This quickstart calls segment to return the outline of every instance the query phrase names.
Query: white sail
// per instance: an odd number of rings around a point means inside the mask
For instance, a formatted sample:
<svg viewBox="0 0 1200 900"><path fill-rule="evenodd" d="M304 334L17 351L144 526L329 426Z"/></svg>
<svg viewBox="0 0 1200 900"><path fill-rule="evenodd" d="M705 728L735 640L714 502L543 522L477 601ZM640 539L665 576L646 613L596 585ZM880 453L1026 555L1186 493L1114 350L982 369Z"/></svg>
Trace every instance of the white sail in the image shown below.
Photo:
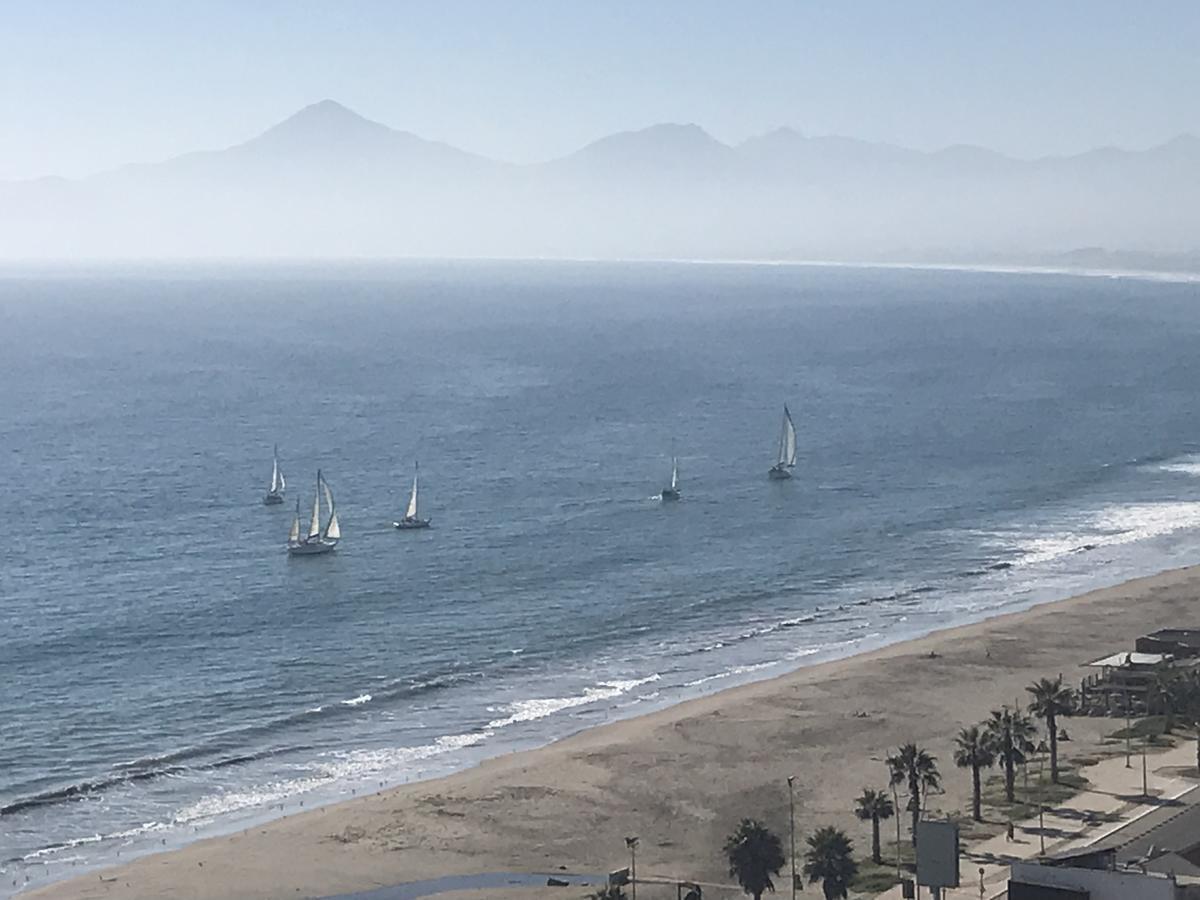
<svg viewBox="0 0 1200 900"><path fill-rule="evenodd" d="M785 404L780 443L778 465L786 467L794 467L796 459L796 435L795 428L788 409Z"/></svg>
<svg viewBox="0 0 1200 900"><path fill-rule="evenodd" d="M406 512L406 518L412 519L416 519L418 515L418 474L415 470L410 498Z"/></svg>
<svg viewBox="0 0 1200 900"><path fill-rule="evenodd" d="M299 542L300 536L300 515L299 500L297 500L296 511L289 533L288 540L290 544L295 544Z"/></svg>
<svg viewBox="0 0 1200 900"><path fill-rule="evenodd" d="M325 530L325 536L336 539L340 537L340 528L339 530L336 514L336 509L332 493L327 483L322 480L321 485L323 489L326 503L329 508L330 518Z"/></svg>
<svg viewBox="0 0 1200 900"><path fill-rule="evenodd" d="M282 493L286 490L286 481L284 477L282 472L280 470L279 475L279 492Z"/></svg>
<svg viewBox="0 0 1200 900"><path fill-rule="evenodd" d="M671 490L674 491L678 489L678 471L677 458L673 456L673 463L671 481Z"/></svg>
<svg viewBox="0 0 1200 900"><path fill-rule="evenodd" d="M281 489L280 482L281 478L281 474L279 469L277 457L273 459L273 467L269 492L274 493L278 493Z"/></svg>
<svg viewBox="0 0 1200 900"><path fill-rule="evenodd" d="M322 478L318 469L317 482L317 490L314 496L314 501L308 535L309 539L315 538L319 536L321 531L320 518L320 491L322 483Z"/></svg>

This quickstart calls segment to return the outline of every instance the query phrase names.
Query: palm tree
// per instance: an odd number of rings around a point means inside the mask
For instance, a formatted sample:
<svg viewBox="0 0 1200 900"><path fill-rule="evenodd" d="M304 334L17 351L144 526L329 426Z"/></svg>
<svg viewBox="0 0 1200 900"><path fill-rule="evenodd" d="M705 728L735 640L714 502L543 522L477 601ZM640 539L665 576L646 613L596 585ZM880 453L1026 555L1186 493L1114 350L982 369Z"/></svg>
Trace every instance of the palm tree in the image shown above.
<svg viewBox="0 0 1200 900"><path fill-rule="evenodd" d="M911 815L911 838L915 847L917 826L920 817L922 793L940 787L941 777L936 764L936 758L913 743L907 743L886 759L890 774L889 786L907 784L910 799L908 805Z"/></svg>
<svg viewBox="0 0 1200 900"><path fill-rule="evenodd" d="M1172 734L1176 715L1181 705L1186 704L1186 696L1189 689L1186 678L1181 678L1177 672L1171 669L1157 671L1150 686L1150 698L1154 700L1154 705L1163 716L1163 732L1168 735Z"/></svg>
<svg viewBox="0 0 1200 900"><path fill-rule="evenodd" d="M872 825L872 861L877 864L881 864L880 822L889 819L895 812L892 801L885 791L879 791L864 787L862 794L856 801L855 815L862 821L870 821Z"/></svg>
<svg viewBox="0 0 1200 900"><path fill-rule="evenodd" d="M1072 688L1063 685L1062 676L1052 679L1042 678L1025 689L1034 697L1029 707L1032 713L1045 721L1049 737L1051 782L1055 784L1059 782L1057 747L1057 721L1059 717L1067 717L1073 715L1077 707L1076 693Z"/></svg>
<svg viewBox="0 0 1200 900"><path fill-rule="evenodd" d="M764 891L775 891L771 876L778 875L785 863L781 840L760 823L752 819L742 819L736 831L725 841L724 850L728 860L730 877L735 877L746 893L759 900Z"/></svg>
<svg viewBox="0 0 1200 900"><path fill-rule="evenodd" d="M1172 705L1176 716L1184 723L1196 729L1197 772L1200 773L1200 674L1193 671L1176 678L1172 684Z"/></svg>
<svg viewBox="0 0 1200 900"><path fill-rule="evenodd" d="M1015 802L1015 768L1026 761L1026 756L1035 748L1032 739L1036 732L1032 722L1027 715L1004 706L1001 710L992 711L991 717L984 725L986 735L991 742L996 756L1004 766L1006 800L1010 803Z"/></svg>
<svg viewBox="0 0 1200 900"><path fill-rule="evenodd" d="M808 848L805 852L803 872L810 884L821 881L825 900L843 900L847 897L850 883L857 873L857 865L853 858L853 844L844 832L831 826L823 826L807 838Z"/></svg>
<svg viewBox="0 0 1200 900"><path fill-rule="evenodd" d="M976 822L982 822L981 807L981 770L995 765L996 753L989 734L978 726L960 729L956 739L956 747L954 755L954 763L960 768L970 768L972 773L972 787L973 791L972 804L973 817Z"/></svg>

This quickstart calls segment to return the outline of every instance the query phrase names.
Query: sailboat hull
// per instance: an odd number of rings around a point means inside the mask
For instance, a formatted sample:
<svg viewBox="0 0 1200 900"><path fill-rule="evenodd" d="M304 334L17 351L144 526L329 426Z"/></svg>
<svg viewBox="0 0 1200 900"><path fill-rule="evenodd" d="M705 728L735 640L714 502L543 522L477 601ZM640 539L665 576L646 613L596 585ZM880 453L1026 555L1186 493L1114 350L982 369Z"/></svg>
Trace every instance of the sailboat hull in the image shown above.
<svg viewBox="0 0 1200 900"><path fill-rule="evenodd" d="M263 505L276 505L281 504L285 501L283 495L279 493L269 492L263 497Z"/></svg>
<svg viewBox="0 0 1200 900"><path fill-rule="evenodd" d="M664 488L661 492L661 499L664 501L677 501L681 499L681 494L679 490L670 488Z"/></svg>
<svg viewBox="0 0 1200 900"><path fill-rule="evenodd" d="M774 480L787 480L792 478L791 472L785 467L781 465L777 465L770 469L768 475L769 479Z"/></svg>
<svg viewBox="0 0 1200 900"><path fill-rule="evenodd" d="M394 528L401 530L411 530L429 528L431 524L431 519L406 518L402 520L393 522Z"/></svg>
<svg viewBox="0 0 1200 900"><path fill-rule="evenodd" d="M321 540L313 540L289 543L287 547L289 555L314 555L327 553L333 551L337 545L337 541Z"/></svg>

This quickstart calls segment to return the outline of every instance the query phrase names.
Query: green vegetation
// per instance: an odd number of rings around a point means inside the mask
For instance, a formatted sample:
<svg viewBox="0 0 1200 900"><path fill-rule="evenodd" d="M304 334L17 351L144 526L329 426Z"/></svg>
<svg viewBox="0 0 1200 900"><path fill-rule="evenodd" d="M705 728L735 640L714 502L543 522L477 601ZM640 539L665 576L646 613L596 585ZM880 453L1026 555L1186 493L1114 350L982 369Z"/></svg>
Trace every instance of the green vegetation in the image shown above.
<svg viewBox="0 0 1200 900"><path fill-rule="evenodd" d="M774 891L772 876L777 876L786 861L784 856L780 839L760 823L752 819L743 819L734 833L726 840L724 849L729 865L729 874L736 879L746 893L759 900L765 891Z"/></svg>
<svg viewBox="0 0 1200 900"><path fill-rule="evenodd" d="M1058 783L1059 779L1057 744L1058 733L1057 726L1058 719L1073 715L1077 708L1076 692L1071 688L1063 685L1062 676L1052 679L1042 678L1026 689L1033 697L1030 708L1033 714L1045 721L1049 740L1050 762L1050 778L1053 783Z"/></svg>
<svg viewBox="0 0 1200 900"><path fill-rule="evenodd" d="M898 883L894 865L878 865L868 862L859 864L858 870L850 885L850 890L857 894L876 895L886 891Z"/></svg>
<svg viewBox="0 0 1200 900"><path fill-rule="evenodd" d="M881 864L880 827L880 821L891 818L895 811L891 798L887 796L886 792L865 788L860 796L856 801L855 813L860 820L872 822L872 863Z"/></svg>
<svg viewBox="0 0 1200 900"><path fill-rule="evenodd" d="M1004 770L1005 797L1009 805L1015 801L1014 784L1016 767L1025 764L1029 755L1034 749L1032 738L1036 733L1033 723L1027 715L1004 706L1001 710L995 710L984 726L988 738Z"/></svg>
<svg viewBox="0 0 1200 900"><path fill-rule="evenodd" d="M821 882L825 900L840 900L847 897L850 886L857 873L858 867L853 858L853 843L844 832L831 826L823 826L807 838L808 848L805 852L803 871L810 883Z"/></svg>
<svg viewBox="0 0 1200 900"><path fill-rule="evenodd" d="M911 842L916 845L916 833L922 807L922 798L930 791L941 787L941 776L937 766L935 757L913 743L907 743L886 759L890 774L889 786L907 785L909 796L907 807L911 815Z"/></svg>
<svg viewBox="0 0 1200 900"><path fill-rule="evenodd" d="M978 726L960 729L956 739L956 747L954 755L955 764L960 768L970 768L972 776L972 786L973 790L972 805L973 819L977 822L982 822L981 801L981 770L995 765L996 755L990 733Z"/></svg>

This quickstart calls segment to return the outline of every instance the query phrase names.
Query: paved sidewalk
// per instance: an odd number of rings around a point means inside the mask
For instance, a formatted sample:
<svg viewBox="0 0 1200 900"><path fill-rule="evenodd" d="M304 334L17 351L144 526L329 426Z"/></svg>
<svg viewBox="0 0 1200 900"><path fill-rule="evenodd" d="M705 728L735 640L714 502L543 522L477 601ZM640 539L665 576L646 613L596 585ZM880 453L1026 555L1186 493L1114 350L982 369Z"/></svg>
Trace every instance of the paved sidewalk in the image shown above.
<svg viewBox="0 0 1200 900"><path fill-rule="evenodd" d="M1176 748L1147 755L1147 785L1150 797L1143 797L1141 756L1134 754L1128 769L1123 754L1080 771L1090 782L1088 788L1064 803L1044 811L1045 853L1053 855L1095 843L1140 817L1172 803L1198 785L1196 778L1181 777L1180 772L1195 772L1196 750L1193 740L1185 740ZM961 887L942 891L946 900L989 899L1003 894L1007 887L1009 864L1014 860L1036 858L1042 849L1038 818L1016 823L1015 840L1009 842L1004 834L965 846L961 861ZM902 900L901 890L898 886L878 896L878 900ZM980 868L983 873L984 893L980 893ZM923 888L920 896L929 897L931 892Z"/></svg>

